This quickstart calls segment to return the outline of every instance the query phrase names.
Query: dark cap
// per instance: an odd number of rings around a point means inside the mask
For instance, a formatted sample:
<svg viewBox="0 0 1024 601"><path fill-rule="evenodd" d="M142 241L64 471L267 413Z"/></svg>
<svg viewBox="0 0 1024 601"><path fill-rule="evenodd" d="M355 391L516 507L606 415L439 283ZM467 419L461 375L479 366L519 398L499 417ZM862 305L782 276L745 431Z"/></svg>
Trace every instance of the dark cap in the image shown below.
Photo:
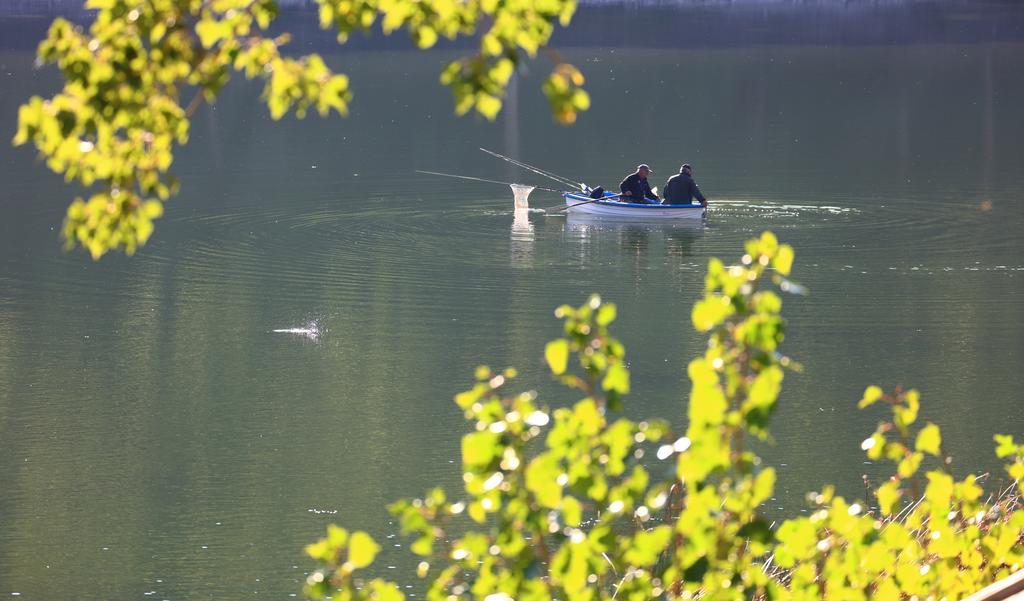
<svg viewBox="0 0 1024 601"><path fill-rule="evenodd" d="M684 172L683 171L688 169L692 169L692 167L688 164L683 164L680 168L680 172Z"/></svg>
<svg viewBox="0 0 1024 601"><path fill-rule="evenodd" d="M642 170L640 169L645 169L652 173L654 173L652 169L646 164L639 164L637 167L637 171Z"/></svg>

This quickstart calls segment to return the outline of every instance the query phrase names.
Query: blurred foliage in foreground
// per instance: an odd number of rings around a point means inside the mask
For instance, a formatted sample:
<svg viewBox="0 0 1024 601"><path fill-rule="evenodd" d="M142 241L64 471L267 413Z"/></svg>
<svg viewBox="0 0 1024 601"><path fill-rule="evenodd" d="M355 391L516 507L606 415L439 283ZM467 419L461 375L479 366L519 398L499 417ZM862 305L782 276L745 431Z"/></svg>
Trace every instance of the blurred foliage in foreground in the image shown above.
<svg viewBox="0 0 1024 601"><path fill-rule="evenodd" d="M706 353L688 365L692 383L686 435L677 436L665 420L634 421L615 416L630 385L622 345L607 332L617 310L595 296L580 308L560 307L556 313L565 323L565 336L548 344L545 355L554 377L584 397L572 406L552 411L538 403L534 393L507 391L516 372L478 368L475 387L455 397L473 430L462 438L464 494L455 500L437 488L421 499L397 502L390 508L413 541L409 550L422 558L418 571L430 600L475 599L487 601L692 599L956 599L1022 568L1024 514L1019 502L1024 480L1024 448L1006 436L997 436L997 454L1006 459L1014 486L993 497L986 494L973 474L957 481L948 471L938 426L918 423L919 397L915 391L886 393L869 386L859 406L885 405L884 419L862 446L871 460L892 463L893 475L867 499L851 503L828 488L808 496L813 513L774 526L762 516L761 505L774 494L776 473L748 448L750 439L767 440L785 369L794 365L778 351L784 332L780 297L771 289L800 290L788 279L794 252L768 232L746 244L746 253L736 266L710 260L703 299L693 307L693 324L710 337ZM319 565L306 581L309 598L401 600L405 596L394 583L363 577L380 548L367 533L330 526L326 537L306 548Z"/></svg>
<svg viewBox="0 0 1024 601"><path fill-rule="evenodd" d="M279 12L275 0L86 0L86 7L98 10L88 32L58 17L37 51L40 63L57 65L66 80L62 91L48 99L34 97L21 107L14 145L33 143L52 170L94 191L88 199L76 198L70 206L61 232L69 248L80 244L96 259L111 249L132 253L149 238L166 200L179 189L177 180L169 174L175 146L188 142L190 117L202 101L213 102L234 71L265 82L262 96L275 120L292 111L301 118L311 109L326 117L332 110L346 116L352 96L347 76L333 73L318 54L288 57L281 53L290 36L268 37L267 30ZM575 10L577 0L318 0L320 26L335 31L341 44L354 30L370 31L378 21L385 34L405 29L420 48L430 48L442 37L476 36L479 41L476 53L449 63L439 79L452 90L458 115L472 110L492 120L500 111L507 84L524 57L534 57L547 43L557 23L567 26ZM580 71L553 54L554 68L542 85L557 121L568 125L590 104Z"/></svg>

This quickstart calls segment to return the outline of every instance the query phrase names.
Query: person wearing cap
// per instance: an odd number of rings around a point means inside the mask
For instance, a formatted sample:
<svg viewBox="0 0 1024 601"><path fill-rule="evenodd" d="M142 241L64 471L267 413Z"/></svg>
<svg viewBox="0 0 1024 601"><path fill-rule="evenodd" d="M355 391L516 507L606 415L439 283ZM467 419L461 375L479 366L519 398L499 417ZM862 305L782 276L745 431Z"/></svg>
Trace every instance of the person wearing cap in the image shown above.
<svg viewBox="0 0 1024 601"><path fill-rule="evenodd" d="M660 200L658 196L652 191L647 179L648 175L652 172L648 165L644 164L637 165L636 171L625 178L620 184L621 200L627 202L638 203L657 204Z"/></svg>
<svg viewBox="0 0 1024 601"><path fill-rule="evenodd" d="M664 188L664 199L663 204L692 204L695 198L702 206L707 207L707 201L692 176L692 167L688 164L683 164L680 169L679 173L669 178Z"/></svg>

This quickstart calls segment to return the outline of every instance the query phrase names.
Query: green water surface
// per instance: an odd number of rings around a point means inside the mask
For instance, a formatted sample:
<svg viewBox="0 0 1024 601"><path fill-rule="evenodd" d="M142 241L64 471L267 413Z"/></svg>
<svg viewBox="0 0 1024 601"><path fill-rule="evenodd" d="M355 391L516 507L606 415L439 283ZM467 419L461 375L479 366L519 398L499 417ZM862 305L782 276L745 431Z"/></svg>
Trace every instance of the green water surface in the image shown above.
<svg viewBox="0 0 1024 601"><path fill-rule="evenodd" d="M453 116L450 95L436 80L454 48L424 53L386 47L328 52L329 63L350 75L356 94L351 118L271 121L254 85L232 82L216 105L197 112L190 141L174 161L182 185L149 243L132 258L61 252L57 233L66 204L76 194L25 149L0 144L0 594L30 599L194 599L285 598L298 593L309 565L300 550L333 521L366 529L385 544L380 573L407 586L415 583L384 505L438 483L456 491L462 417L450 398L470 384L477 364L519 367L522 383L555 407L575 400L551 384L542 362L543 344L561 331L552 309L598 292L620 306L615 330L627 347L634 382L626 413L634 417L665 416L682 425L688 388L684 367L705 345L688 320L709 257L737 258L744 240L768 228L797 249L794 276L811 294L784 300L789 329L784 350L805 364L804 373L788 374L766 458L780 470L774 513L800 513L805 492L835 481L846 495L862 495L860 474L879 475L858 449L881 415L854 407L867 384L915 386L924 394L923 416L939 424L958 471L994 469L992 433L1024 431L1024 168L1024 41L949 39L941 32L907 41L825 44L812 40L676 44L671 31L640 45L568 41L555 46L584 70L594 106L572 129L555 126L538 87L549 65L541 60L518 74L505 111L495 123ZM415 174L416 168L549 186L553 184L477 151L482 146L594 185L612 187L640 161L652 164L658 186L686 161L713 204L706 220L684 225L596 222L532 213L515 217L509 189ZM34 70L31 47L0 49L0 140L10 140L19 103L58 84L55 72ZM597 31L657 18L640 12L582 12L577 23ZM532 207L556 206L559 196L535 190ZM840 28L851 15L840 11L822 21Z"/></svg>

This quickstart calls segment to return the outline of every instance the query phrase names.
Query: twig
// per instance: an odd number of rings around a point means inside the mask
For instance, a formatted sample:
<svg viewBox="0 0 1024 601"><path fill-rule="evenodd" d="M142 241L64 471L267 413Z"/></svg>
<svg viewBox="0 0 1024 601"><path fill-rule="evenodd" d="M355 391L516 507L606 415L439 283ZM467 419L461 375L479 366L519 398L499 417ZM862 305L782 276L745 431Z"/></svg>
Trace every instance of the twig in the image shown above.
<svg viewBox="0 0 1024 601"><path fill-rule="evenodd" d="M203 102L204 98L202 90L197 90L196 94L190 102L186 110L186 117L191 118L195 112Z"/></svg>

